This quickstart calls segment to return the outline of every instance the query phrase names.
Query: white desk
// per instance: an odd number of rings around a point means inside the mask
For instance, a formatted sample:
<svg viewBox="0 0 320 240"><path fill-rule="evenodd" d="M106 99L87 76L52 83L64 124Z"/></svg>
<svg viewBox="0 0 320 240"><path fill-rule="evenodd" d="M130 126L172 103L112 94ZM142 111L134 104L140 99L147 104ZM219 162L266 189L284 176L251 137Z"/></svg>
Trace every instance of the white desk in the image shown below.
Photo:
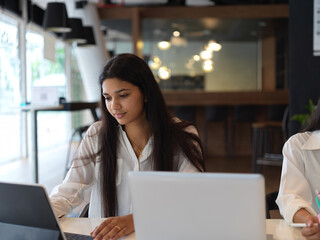
<svg viewBox="0 0 320 240"><path fill-rule="evenodd" d="M268 235L268 240L306 240L301 234L301 228L293 228L287 225L284 220L276 219L267 219L266 222L266 232L270 237ZM103 221L103 219L89 218L64 218L60 223L63 231L67 232L84 234L89 235L92 230ZM135 233L134 233L122 238L124 240L135 240Z"/></svg>

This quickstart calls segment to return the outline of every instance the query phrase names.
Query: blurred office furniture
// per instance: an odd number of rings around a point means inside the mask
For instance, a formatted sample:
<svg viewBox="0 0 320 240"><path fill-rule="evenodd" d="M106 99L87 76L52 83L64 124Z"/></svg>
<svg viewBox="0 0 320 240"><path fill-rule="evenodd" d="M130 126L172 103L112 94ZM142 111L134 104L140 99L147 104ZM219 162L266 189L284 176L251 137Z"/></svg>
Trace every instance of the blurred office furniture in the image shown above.
<svg viewBox="0 0 320 240"><path fill-rule="evenodd" d="M168 107L174 112L175 107L186 106L191 106L195 108L195 116L198 132L199 130L199 135L203 143L205 143L204 139L205 131L205 108L211 106L224 106L228 108L229 144L229 150L231 143L231 130L233 114L233 107L236 105L241 105L245 106L250 105L255 107L255 119L266 119L267 112L266 111L267 106L278 105L288 105L289 94L288 90L278 90L276 91L247 91L225 92L187 91L163 91L163 96ZM239 123L236 129L237 133L234 134L242 141L237 144L237 156L252 156L252 136L251 125L248 123ZM219 140L216 139L210 140L218 136L208 133L208 143L210 147L209 152L213 149L221 148L221 140L224 141L222 134L220 132L223 129L218 129L219 131ZM208 129L216 129L217 124L213 124L208 127ZM224 149L218 149L220 154L224 155ZM244 126L247 128L240 128Z"/></svg>
<svg viewBox="0 0 320 240"><path fill-rule="evenodd" d="M270 212L274 210L279 210L278 206L275 201L278 195L278 191L273 191L275 192L268 193L266 196L266 219L270 219L271 217Z"/></svg>
<svg viewBox="0 0 320 240"><path fill-rule="evenodd" d="M281 119L271 118L270 117L275 117L279 114L269 114L269 119L263 122L257 122L252 124L253 134L253 144L252 167L252 171L256 173L258 169L258 165L269 165L282 166L282 162L283 158L282 153L282 148L284 143L288 138L289 107L287 105L282 112L282 116ZM276 106L270 106L269 109L270 112L279 111L281 112L281 107L276 108Z"/></svg>
<svg viewBox="0 0 320 240"><path fill-rule="evenodd" d="M31 116L31 145L32 153L31 151L32 169L33 179L35 183L39 183L38 162L38 139L37 134L38 136L37 121L37 116L38 112L43 111L76 111L90 109L94 119L99 119L95 110L98 106L98 102L64 102L56 106L40 106L28 105L24 107L21 108L21 111L30 112Z"/></svg>
<svg viewBox="0 0 320 240"><path fill-rule="evenodd" d="M89 208L90 203L87 203L83 208L79 215L79 217L86 218L88 218L88 214Z"/></svg>
<svg viewBox="0 0 320 240"><path fill-rule="evenodd" d="M75 137L78 135L81 141L85 134L87 130L91 125L84 125L86 126L81 126L76 128L73 132L71 137L69 141L69 144L67 154L65 170L65 177L71 166L73 158L74 157L70 156L73 142ZM96 109L98 106L97 104L93 104L87 107L90 109L94 122L99 121L98 113L97 113Z"/></svg>
<svg viewBox="0 0 320 240"><path fill-rule="evenodd" d="M214 123L221 122L223 125L224 133L225 151L227 155L229 151L229 140L228 133L229 135L228 126L228 106L207 106L205 109L205 116L204 137L204 149L207 154L208 154L208 143L209 125L210 123Z"/></svg>
<svg viewBox="0 0 320 240"><path fill-rule="evenodd" d="M231 133L231 142L230 151L233 156L236 152L236 147L238 142L237 139L239 139L239 138L236 133L240 132L236 130L240 127L237 125L242 125L245 123L251 123L254 121L255 115L255 106L251 105L235 105L233 111L234 109L233 114Z"/></svg>
<svg viewBox="0 0 320 240"><path fill-rule="evenodd" d="M178 106L174 107L174 113L173 113L175 117L177 117L182 120L188 121L194 124L196 124L196 107L194 106Z"/></svg>

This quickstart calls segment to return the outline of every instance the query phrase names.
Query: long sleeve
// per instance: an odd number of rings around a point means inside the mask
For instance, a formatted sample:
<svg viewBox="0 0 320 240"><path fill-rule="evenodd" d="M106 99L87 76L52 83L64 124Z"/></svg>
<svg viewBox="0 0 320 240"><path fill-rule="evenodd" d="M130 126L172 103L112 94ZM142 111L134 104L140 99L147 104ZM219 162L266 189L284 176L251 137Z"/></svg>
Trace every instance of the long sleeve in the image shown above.
<svg viewBox="0 0 320 240"><path fill-rule="evenodd" d="M302 150L302 146L306 140L306 134L297 134L289 139L285 144L283 150L283 157L284 155L283 163L279 193L276 202L278 204L281 214L288 223L292 223L294 214L300 209L304 208L305 209L312 214L316 215L316 213L312 207L313 199L312 189L310 188L310 184L308 180L305 175L306 173L305 161L306 161L305 157L304 150Z"/></svg>
<svg viewBox="0 0 320 240"><path fill-rule="evenodd" d="M95 165L96 160L92 158L97 151L97 140L96 135L97 132L95 124L88 129L88 130L86 135L80 145L78 149L71 167L67 175L62 184L59 185L54 188L50 196L51 203L55 212L56 216L60 217L67 214L74 208L81 204L84 200L86 196L85 195L90 193L90 188L93 184L95 180Z"/></svg>

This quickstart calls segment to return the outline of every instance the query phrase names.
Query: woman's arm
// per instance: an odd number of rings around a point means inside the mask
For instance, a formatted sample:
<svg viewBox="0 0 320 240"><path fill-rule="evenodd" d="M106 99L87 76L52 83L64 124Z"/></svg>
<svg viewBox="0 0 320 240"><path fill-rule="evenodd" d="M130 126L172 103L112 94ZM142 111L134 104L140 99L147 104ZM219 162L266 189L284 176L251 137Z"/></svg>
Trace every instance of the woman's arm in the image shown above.
<svg viewBox="0 0 320 240"><path fill-rule="evenodd" d="M83 202L85 197L85 193L92 185L94 181L95 167L94 160L89 158L97 151L97 142L96 144L97 139L95 136L96 130L96 126L91 126L88 130L86 135L82 141L78 149L74 159L71 167L67 175L62 184L59 185L54 188L50 196L50 199L55 213L57 217L61 217L69 213L71 209L79 205Z"/></svg>
<svg viewBox="0 0 320 240"><path fill-rule="evenodd" d="M312 215L316 215L315 211L312 208L312 201L313 199L312 190L304 174L305 170L304 162L304 154L300 147L304 144L306 137L305 135L297 134L290 138L285 144L283 150L283 154L284 158L283 162L281 180L279 192L276 202L279 206L280 212L284 218L288 223L292 223L294 220L294 216L300 209L304 209Z"/></svg>

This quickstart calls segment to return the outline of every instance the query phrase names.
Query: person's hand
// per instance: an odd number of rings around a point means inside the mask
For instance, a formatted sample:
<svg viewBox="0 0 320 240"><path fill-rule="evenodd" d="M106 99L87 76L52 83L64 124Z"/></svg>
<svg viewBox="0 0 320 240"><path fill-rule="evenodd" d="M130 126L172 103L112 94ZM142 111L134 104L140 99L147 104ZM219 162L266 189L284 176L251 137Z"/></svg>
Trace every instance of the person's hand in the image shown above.
<svg viewBox="0 0 320 240"><path fill-rule="evenodd" d="M313 225L316 224L314 223L319 224L319 221L317 216L311 216L311 215L307 217L305 222L307 226L308 227L304 227L301 232L304 237L308 240L320 240L320 229L318 225Z"/></svg>
<svg viewBox="0 0 320 240"><path fill-rule="evenodd" d="M128 215L119 217L111 217L107 219L104 221L90 233L94 240L110 240L108 239L116 240L123 236L131 233L134 232L134 227L133 218L132 214Z"/></svg>

